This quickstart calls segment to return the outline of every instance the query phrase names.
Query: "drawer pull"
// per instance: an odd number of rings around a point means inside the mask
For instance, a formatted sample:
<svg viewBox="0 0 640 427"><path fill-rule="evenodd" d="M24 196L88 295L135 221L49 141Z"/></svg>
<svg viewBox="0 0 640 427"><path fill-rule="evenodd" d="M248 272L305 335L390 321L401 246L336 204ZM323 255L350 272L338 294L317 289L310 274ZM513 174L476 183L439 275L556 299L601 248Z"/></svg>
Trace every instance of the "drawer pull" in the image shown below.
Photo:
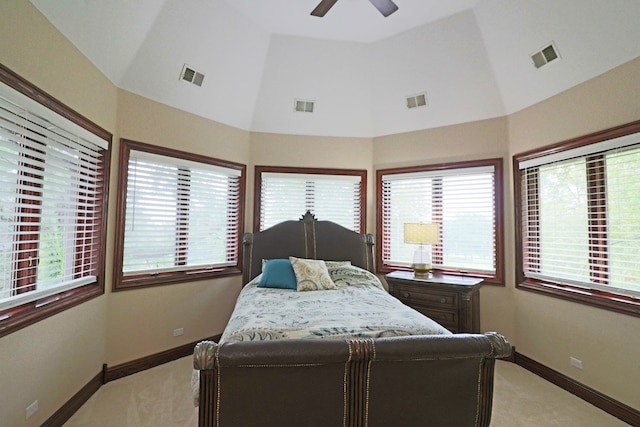
<svg viewBox="0 0 640 427"><path fill-rule="evenodd" d="M402 294L403 298L410 298L410 293L408 292L403 292Z"/></svg>
<svg viewBox="0 0 640 427"><path fill-rule="evenodd" d="M444 302L445 304L447 300L446 299L446 298L441 298L440 301L440 303L444 304Z"/></svg>

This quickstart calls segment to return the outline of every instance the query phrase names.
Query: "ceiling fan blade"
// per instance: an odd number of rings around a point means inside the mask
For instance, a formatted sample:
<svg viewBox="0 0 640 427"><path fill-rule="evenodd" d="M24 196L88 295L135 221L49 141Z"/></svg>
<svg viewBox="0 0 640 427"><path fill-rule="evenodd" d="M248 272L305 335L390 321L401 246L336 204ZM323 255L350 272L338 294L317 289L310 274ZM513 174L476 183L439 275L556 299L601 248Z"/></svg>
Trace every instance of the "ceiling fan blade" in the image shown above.
<svg viewBox="0 0 640 427"><path fill-rule="evenodd" d="M393 13L398 10L398 6L391 0L369 0L379 11L384 17L387 17Z"/></svg>
<svg viewBox="0 0 640 427"><path fill-rule="evenodd" d="M311 13L312 16L323 17L333 6L337 1L338 0L322 0Z"/></svg>

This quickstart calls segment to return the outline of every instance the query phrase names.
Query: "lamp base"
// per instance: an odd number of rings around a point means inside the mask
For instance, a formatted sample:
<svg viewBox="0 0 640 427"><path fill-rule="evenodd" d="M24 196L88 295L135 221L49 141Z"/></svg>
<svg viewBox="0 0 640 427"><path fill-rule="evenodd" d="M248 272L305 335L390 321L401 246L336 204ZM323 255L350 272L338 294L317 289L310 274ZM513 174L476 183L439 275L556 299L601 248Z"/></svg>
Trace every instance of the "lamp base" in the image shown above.
<svg viewBox="0 0 640 427"><path fill-rule="evenodd" d="M427 277L432 268L430 264L418 263L411 264L414 271L414 275L417 277Z"/></svg>

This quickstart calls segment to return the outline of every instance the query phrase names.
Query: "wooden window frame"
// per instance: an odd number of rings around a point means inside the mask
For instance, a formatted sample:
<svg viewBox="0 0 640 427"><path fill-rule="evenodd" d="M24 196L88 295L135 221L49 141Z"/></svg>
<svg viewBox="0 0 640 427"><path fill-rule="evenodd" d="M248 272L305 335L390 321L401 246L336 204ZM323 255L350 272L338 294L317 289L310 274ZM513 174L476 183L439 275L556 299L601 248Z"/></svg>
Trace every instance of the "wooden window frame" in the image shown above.
<svg viewBox="0 0 640 427"><path fill-rule="evenodd" d="M586 146L600 142L640 132L640 120L634 122L582 136L518 154L513 156L514 185L516 274L516 288L616 312L640 317L640 299L627 295L615 292L615 288L610 292L598 289L587 289L583 287L562 283L525 277L522 226L522 196L521 183L522 175L519 165L522 162ZM598 203L597 187L604 187L604 164L592 169L593 173L588 174L587 180L594 186L588 190L588 212L589 226L598 231L589 242L591 257L600 250L603 258L607 256L606 252L602 252L601 248L606 245L606 233L607 225L603 210L607 208L602 203ZM606 267L599 262L591 274L597 278L606 278L608 272ZM586 157L592 161L599 161L595 155Z"/></svg>
<svg viewBox="0 0 640 427"><path fill-rule="evenodd" d="M125 139L121 139L119 166L118 191L116 222L116 242L113 271L113 292L145 287L167 285L184 282L208 279L231 275L242 274L242 236L244 228L245 185L246 165L218 159L183 151ZM240 175L238 195L239 199L237 232L235 237L237 258L234 265L204 269L190 268L179 271L152 273L143 273L124 277L123 268L126 206L129 155L131 150L144 151L153 154L223 167L240 171ZM187 215L180 205L184 205L184 201L177 198L176 202L182 219ZM179 234L183 237L187 231L181 230Z"/></svg>
<svg viewBox="0 0 640 427"><path fill-rule="evenodd" d="M105 284L105 265L107 217L108 184L109 180L112 134L88 119L1 64L0 65L0 81L20 93L43 105L50 110L78 125L107 142L108 148L101 152L103 162L101 170L102 187L100 187L99 202L102 206L100 224L94 229L101 238L95 244L100 252L96 257L96 282L57 293L22 305L4 310L0 312L0 337L7 335L95 298L104 294ZM23 264L29 260L19 260ZM15 278L16 284L21 278Z"/></svg>
<svg viewBox="0 0 640 427"><path fill-rule="evenodd" d="M360 229L361 234L366 232L367 197L367 170L351 169L308 168L290 167L262 166L255 166L254 185L254 207L253 226L254 232L259 232L260 224L260 217L262 198L262 173L271 173L304 174L333 175L339 175L356 176L360 177L361 187L360 204L361 202ZM300 212L301 217L305 212ZM323 221L323 218L318 219Z"/></svg>
<svg viewBox="0 0 640 427"><path fill-rule="evenodd" d="M409 271L410 267L402 265L387 265L383 263L382 252L384 242L387 238L383 233L382 179L384 175L422 172L431 171L444 171L452 169L471 168L475 167L494 166L495 231L494 245L495 251L495 274L489 274L481 272L467 271L463 272L456 270L438 270L444 273L463 276L483 277L486 284L504 286L504 223L503 172L503 158L498 158L489 159L446 163L376 170L376 261L378 273L385 274L397 270L404 270ZM442 218L442 209L437 199L432 206L433 219ZM436 246L433 250L433 260L442 259L442 251ZM436 194L440 191L437 184L432 193Z"/></svg>

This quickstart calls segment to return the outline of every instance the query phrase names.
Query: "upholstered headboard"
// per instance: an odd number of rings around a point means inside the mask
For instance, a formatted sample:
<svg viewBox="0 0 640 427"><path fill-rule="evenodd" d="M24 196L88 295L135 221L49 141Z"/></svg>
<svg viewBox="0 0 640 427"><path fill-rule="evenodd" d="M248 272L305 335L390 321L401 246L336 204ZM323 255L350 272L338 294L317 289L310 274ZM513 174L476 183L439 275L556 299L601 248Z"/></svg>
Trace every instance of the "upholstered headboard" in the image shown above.
<svg viewBox="0 0 640 427"><path fill-rule="evenodd" d="M243 284L247 283L261 272L262 266L262 260L293 257L336 261L350 261L354 265L375 273L373 248L374 242L373 235L357 233L331 221L318 221L308 211L299 221L285 221L258 233L245 233L243 237Z"/></svg>

